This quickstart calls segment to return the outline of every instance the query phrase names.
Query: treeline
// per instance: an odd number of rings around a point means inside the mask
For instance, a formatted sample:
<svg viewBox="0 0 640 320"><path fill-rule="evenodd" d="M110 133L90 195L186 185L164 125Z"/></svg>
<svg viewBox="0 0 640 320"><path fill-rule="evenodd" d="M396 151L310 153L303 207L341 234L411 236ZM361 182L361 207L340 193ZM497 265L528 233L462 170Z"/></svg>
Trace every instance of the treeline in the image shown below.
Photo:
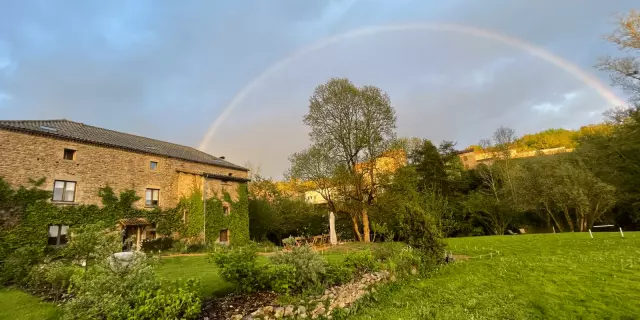
<svg viewBox="0 0 640 320"><path fill-rule="evenodd" d="M568 149L572 149L576 148L581 140L586 136L596 134L606 134L611 133L613 126L607 122L596 124L579 127L581 128L574 130L559 128L553 128L530 134L526 134L516 139L510 146L510 148L519 151L531 151L563 147ZM479 152L486 151L484 147L480 145L471 145L466 149L473 149Z"/></svg>

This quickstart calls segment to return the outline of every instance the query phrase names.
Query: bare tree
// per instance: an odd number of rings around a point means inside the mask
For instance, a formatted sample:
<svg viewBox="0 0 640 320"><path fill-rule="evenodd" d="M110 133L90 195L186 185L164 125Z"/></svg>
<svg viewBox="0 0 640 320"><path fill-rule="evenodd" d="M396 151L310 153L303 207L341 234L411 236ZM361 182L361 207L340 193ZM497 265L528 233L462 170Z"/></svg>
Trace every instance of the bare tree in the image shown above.
<svg viewBox="0 0 640 320"><path fill-rule="evenodd" d="M640 103L640 11L631 10L627 15L620 16L617 21L617 29L611 34L606 37L608 41L618 46L620 50L629 53L629 56L616 58L608 56L600 59L597 67L601 70L609 72L613 85L617 86L631 94L630 102Z"/></svg>

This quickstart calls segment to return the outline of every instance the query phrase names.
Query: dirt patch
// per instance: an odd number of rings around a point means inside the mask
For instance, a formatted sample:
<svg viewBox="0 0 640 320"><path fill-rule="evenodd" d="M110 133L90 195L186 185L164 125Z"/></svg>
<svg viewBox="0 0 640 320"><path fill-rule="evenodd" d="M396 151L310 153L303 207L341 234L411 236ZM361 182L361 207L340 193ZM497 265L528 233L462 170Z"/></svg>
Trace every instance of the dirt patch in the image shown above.
<svg viewBox="0 0 640 320"><path fill-rule="evenodd" d="M233 315L240 314L249 314L263 306L268 305L273 305L277 297L276 293L270 292L260 292L247 295L237 295L205 300L202 305L202 311L198 319L218 320L219 319L230 319Z"/></svg>

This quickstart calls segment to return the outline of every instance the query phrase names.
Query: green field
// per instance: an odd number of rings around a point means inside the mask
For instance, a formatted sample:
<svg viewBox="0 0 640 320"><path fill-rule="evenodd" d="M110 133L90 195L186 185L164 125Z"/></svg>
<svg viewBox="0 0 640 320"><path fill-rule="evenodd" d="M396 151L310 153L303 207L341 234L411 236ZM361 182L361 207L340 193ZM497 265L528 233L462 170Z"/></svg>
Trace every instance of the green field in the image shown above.
<svg viewBox="0 0 640 320"><path fill-rule="evenodd" d="M43 302L39 299L21 291L12 289L0 288L0 319L29 320L42 320L55 319L59 318L60 314L59 310L52 304Z"/></svg>
<svg viewBox="0 0 640 320"><path fill-rule="evenodd" d="M363 304L354 319L640 319L640 233L626 233L624 240L616 233L594 233L595 239L590 239L588 233L565 233L559 234L475 237L448 239L448 249L456 254L466 255L470 259L442 267L426 279L402 281L378 291L376 301ZM231 292L234 288L220 277L214 264L207 261L205 256L163 258L156 272L163 277L173 279L195 277L201 280L200 296L219 296ZM55 319L59 314L54 306L17 290L1 289L0 294L0 319ZM329 261L339 261L345 253L367 247L356 243L337 247L322 254Z"/></svg>
<svg viewBox="0 0 640 320"><path fill-rule="evenodd" d="M625 233L626 239L621 239L618 233L594 233L594 239L590 239L588 233L577 233L459 238L449 240L449 251L470 256L470 260L443 267L430 278L408 282L378 293L378 302L360 309L356 319L640 319L640 233Z"/></svg>

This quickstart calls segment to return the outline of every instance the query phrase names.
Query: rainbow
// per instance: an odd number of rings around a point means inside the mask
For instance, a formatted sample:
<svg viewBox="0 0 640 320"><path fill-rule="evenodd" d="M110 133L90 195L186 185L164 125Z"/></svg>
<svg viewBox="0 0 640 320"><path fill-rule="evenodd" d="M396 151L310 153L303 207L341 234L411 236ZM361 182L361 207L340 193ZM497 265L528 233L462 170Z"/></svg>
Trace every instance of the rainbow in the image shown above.
<svg viewBox="0 0 640 320"><path fill-rule="evenodd" d="M270 66L251 81L236 94L228 105L209 127L199 145L199 150L204 150L209 144L216 131L229 115L246 97L249 93L266 79L288 65L295 60L303 56L344 40L383 33L410 31L440 31L464 34L498 42L523 50L534 56L546 61L565 71L596 91L603 99L613 106L625 105L624 100L618 97L611 89L590 73L584 71L574 64L552 53L547 50L529 42L493 31L459 24L443 23L413 23L397 25L376 26L357 29L329 37L302 48Z"/></svg>

